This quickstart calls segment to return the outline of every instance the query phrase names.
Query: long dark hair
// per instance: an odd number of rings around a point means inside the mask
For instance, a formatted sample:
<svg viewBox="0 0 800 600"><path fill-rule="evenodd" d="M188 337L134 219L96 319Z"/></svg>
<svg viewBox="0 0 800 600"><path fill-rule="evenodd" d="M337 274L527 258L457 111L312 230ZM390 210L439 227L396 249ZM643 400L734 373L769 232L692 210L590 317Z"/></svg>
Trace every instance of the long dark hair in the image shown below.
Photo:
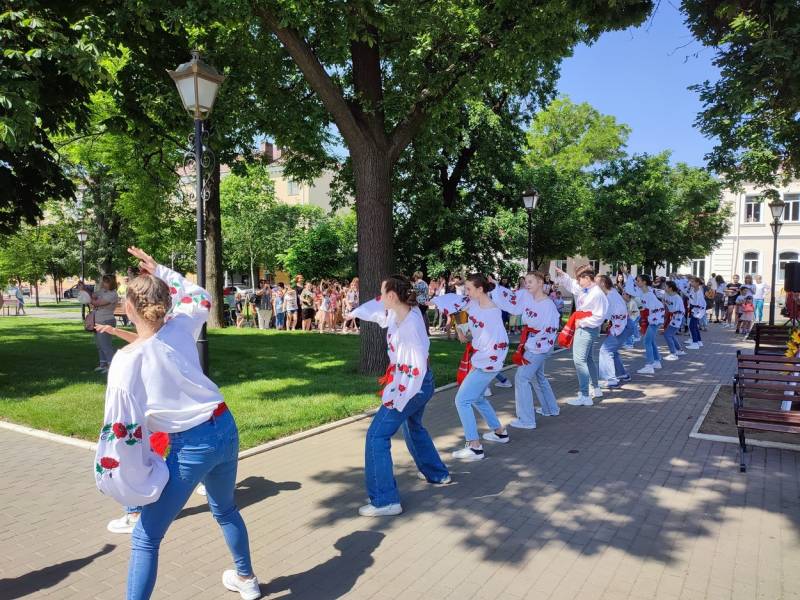
<svg viewBox="0 0 800 600"><path fill-rule="evenodd" d="M480 273L475 273L467 276L467 281L471 282L474 287L482 289L484 293L488 293L495 288L495 284L489 281L487 277Z"/></svg>
<svg viewBox="0 0 800 600"><path fill-rule="evenodd" d="M384 281L385 292L395 292L400 301L410 306L417 306L417 294L412 285L411 281L405 276L401 274L396 274L388 276Z"/></svg>

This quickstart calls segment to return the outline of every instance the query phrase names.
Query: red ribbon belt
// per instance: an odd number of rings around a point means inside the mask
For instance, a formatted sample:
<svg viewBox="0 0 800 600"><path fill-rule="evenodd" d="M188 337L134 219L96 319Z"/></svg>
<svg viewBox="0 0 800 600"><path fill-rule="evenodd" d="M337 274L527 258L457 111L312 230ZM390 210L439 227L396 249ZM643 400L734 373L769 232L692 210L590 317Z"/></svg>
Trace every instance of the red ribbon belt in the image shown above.
<svg viewBox="0 0 800 600"><path fill-rule="evenodd" d="M645 334L648 327L649 309L641 309L640 312L640 324L639 322L641 336Z"/></svg>
<svg viewBox="0 0 800 600"><path fill-rule="evenodd" d="M512 363L522 366L529 364L529 362L524 357L525 344L526 344L529 334L536 334L540 331L526 326L523 327L520 337L520 340L516 350L512 358Z"/></svg>
<svg viewBox="0 0 800 600"><path fill-rule="evenodd" d="M469 373L472 368L471 361L471 357L475 350L470 342L468 342L459 364L456 379L458 384L460 385Z"/></svg>
<svg viewBox="0 0 800 600"><path fill-rule="evenodd" d="M559 334L558 337L558 343L561 347L568 348L572 346L573 341L578 321L592 315L592 311L575 311L570 317L567 323Z"/></svg>
<svg viewBox="0 0 800 600"><path fill-rule="evenodd" d="M167 456L170 444L169 435L165 432L153 432L149 438L150 445L152 450L164 458ZM212 413L212 415L209 419L218 417L228 411L228 408L225 402L219 403Z"/></svg>

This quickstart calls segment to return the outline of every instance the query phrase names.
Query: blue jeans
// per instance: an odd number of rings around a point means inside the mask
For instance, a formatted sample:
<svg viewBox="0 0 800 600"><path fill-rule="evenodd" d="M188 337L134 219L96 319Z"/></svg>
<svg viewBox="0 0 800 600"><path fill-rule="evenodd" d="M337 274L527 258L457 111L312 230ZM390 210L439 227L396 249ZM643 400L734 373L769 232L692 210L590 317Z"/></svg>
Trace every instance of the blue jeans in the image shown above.
<svg viewBox="0 0 800 600"><path fill-rule="evenodd" d="M491 404L484 395L484 391L495 377L496 373L479 369L472 369L461 384L455 398L455 403L465 434L466 441L477 441L479 438L476 419L473 410L473 406L481 414L489 427L493 430L500 429L501 425Z"/></svg>
<svg viewBox="0 0 800 600"><path fill-rule="evenodd" d="M682 350L681 346L676 336L677 336L679 332L679 328L670 326L665 329L664 333L664 337L667 343L670 353L674 354L681 350Z"/></svg>
<svg viewBox="0 0 800 600"><path fill-rule="evenodd" d="M689 328L691 335L693 344L694 343L701 341L701 338L699 324L700 319L694 317L690 317L689 324Z"/></svg>
<svg viewBox="0 0 800 600"><path fill-rule="evenodd" d="M599 379L605 379L609 384L614 384L618 381L618 377L627 375L619 351L622 346L631 336L634 326L632 321L628 320L627 324L624 330L617 336L608 335L601 345L599 355Z"/></svg>
<svg viewBox="0 0 800 600"><path fill-rule="evenodd" d="M496 380L501 383L504 383L508 381L508 379L502 372L498 372L495 377Z"/></svg>
<svg viewBox="0 0 800 600"><path fill-rule="evenodd" d="M625 343L629 345L633 345L633 344L641 339L640 331L639 327L640 321L640 317L636 317L636 319L628 319L629 324L632 324L631 332L628 338Z"/></svg>
<svg viewBox="0 0 800 600"><path fill-rule="evenodd" d="M588 396L589 392L589 385L590 381L596 388L598 385L598 366L594 359L593 351L594 345L599 335L599 327L595 328L580 328L579 326L576 330L573 342L573 360L577 373L579 386L579 390L582 395Z"/></svg>
<svg viewBox="0 0 800 600"><path fill-rule="evenodd" d="M449 474L437 451L429 434L421 423L426 405L433 395L434 385L432 373L429 369L424 378L422 388L401 411L390 409L382 405L374 416L367 433L365 448L365 482L371 504L377 508L400 502L400 496L393 474L393 465L391 453L391 438L402 425L406 445L419 470L431 482L439 482L446 478Z"/></svg>
<svg viewBox="0 0 800 600"><path fill-rule="evenodd" d="M754 301L755 307L755 318L756 322L762 321L763 317L764 299L757 299Z"/></svg>
<svg viewBox="0 0 800 600"><path fill-rule="evenodd" d="M658 325L649 324L644 336L644 346L647 364L651 364L661 360L661 357L657 345L656 339L657 335Z"/></svg>
<svg viewBox="0 0 800 600"><path fill-rule="evenodd" d="M276 329L280 329L284 327L285 323L286 313L284 312L276 312L275 315Z"/></svg>
<svg viewBox="0 0 800 600"><path fill-rule="evenodd" d="M527 425L536 425L535 417L533 391L538 398L542 409L542 414L548 416L558 415L560 411L550 384L544 372L545 363L551 352L536 354L525 352L524 359L530 363L518 367L515 376L515 393L516 413L518 420Z"/></svg>
<svg viewBox="0 0 800 600"><path fill-rule="evenodd" d="M231 412L226 411L221 415L184 432L170 434L170 452L166 460L170 477L158 501L143 507L140 518L133 531L127 585L127 600L146 600L151 596L156 580L160 544L167 530L200 482L204 482L211 513L221 527L239 576L252 576L252 571L247 530L234 500L239 444L238 431Z"/></svg>

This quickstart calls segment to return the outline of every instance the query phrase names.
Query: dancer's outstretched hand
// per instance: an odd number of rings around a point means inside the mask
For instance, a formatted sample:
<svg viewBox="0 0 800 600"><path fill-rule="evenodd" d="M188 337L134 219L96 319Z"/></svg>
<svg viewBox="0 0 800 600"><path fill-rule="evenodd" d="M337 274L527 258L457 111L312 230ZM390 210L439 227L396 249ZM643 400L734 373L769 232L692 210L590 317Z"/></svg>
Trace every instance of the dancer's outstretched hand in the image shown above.
<svg viewBox="0 0 800 600"><path fill-rule="evenodd" d="M156 261L144 251L134 246L128 248L129 253L140 261L139 268L141 272L145 273L154 274L157 267Z"/></svg>

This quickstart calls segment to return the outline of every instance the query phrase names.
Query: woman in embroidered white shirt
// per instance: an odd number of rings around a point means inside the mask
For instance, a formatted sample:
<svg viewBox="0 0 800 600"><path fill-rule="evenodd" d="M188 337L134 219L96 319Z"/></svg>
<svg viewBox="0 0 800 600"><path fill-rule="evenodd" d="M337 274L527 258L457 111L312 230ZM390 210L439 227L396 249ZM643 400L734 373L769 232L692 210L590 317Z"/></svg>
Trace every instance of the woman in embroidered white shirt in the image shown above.
<svg viewBox="0 0 800 600"><path fill-rule="evenodd" d="M663 359L669 361L674 361L679 359L679 357L686 354L681 345L677 337L684 323L685 311L683 298L680 292L679 285L675 282L669 280L666 284L664 303L670 314L670 321L664 329L664 337L671 353Z"/></svg>
<svg viewBox="0 0 800 600"><path fill-rule="evenodd" d="M209 314L210 298L206 291L156 262L139 248L129 248L129 252L140 260L141 275L130 282L126 293L125 307L128 318L135 324L137 335L108 327L108 331L132 343L115 354L109 370L104 419L96 454L95 473L98 490L127 506L144 505L132 535L132 545L127 584L127 600L145 600L151 597L156 580L159 546L167 530L199 483L205 484L211 512L221 527L237 568L223 572L222 582L227 589L239 592L244 600L255 600L261 596L258 582L252 571L247 531L234 500L238 450L238 430L217 386L202 373L195 342ZM165 461L150 448L149 434L156 431L169 434L170 447Z"/></svg>
<svg viewBox="0 0 800 600"><path fill-rule="evenodd" d="M689 349L696 350L703 346L701 339L700 328L700 324L702 320L706 315L706 299L702 287L702 281L698 278L694 277L690 279L690 285L688 298L690 319L689 320L689 328L693 342L685 346Z"/></svg>
<svg viewBox="0 0 800 600"><path fill-rule="evenodd" d="M536 429L535 411L544 416L557 416L560 412L553 391L544 371L546 361L551 354L559 328L560 314L553 301L546 293L545 274L538 272L532 272L527 274L518 290L512 292L500 286L491 292L492 300L501 308L512 315L519 315L524 326L520 343L524 345L522 349L518 349L513 361L521 366L516 369L515 382L515 401L517 418L508 423L513 427L523 429ZM542 407L534 411L532 387Z"/></svg>
<svg viewBox="0 0 800 600"><path fill-rule="evenodd" d="M392 275L382 283L381 296L358 307L351 314L352 318L375 322L388 331L386 335L389 366L381 382L384 386L381 392L382 405L374 416L367 433L365 448L365 481L370 503L359 508L359 515L372 517L397 515L402 512L399 492L394 478L391 451L391 438L401 426L407 447L419 470L418 477L434 484L446 484L450 482L449 472L440 457L429 434L422 424L424 410L434 391L433 375L428 365L430 343L426 323L418 305L416 294L409 279L401 275Z"/></svg>
<svg viewBox="0 0 800 600"><path fill-rule="evenodd" d="M508 443L509 437L507 431L500 422L491 404L485 396L485 391L502 367L508 350L508 337L502 318L502 312L487 294L496 286L481 274L473 274L466 279L465 286L466 296L448 294L434 298L433 303L440 309L452 313L463 309L468 315L467 326L472 339L470 343L473 350L469 360L469 372L461 383L455 398L455 403L465 433L466 443L464 448L453 452L453 458L470 461L480 460L485 458L473 409L477 409L492 430L483 435L483 439L499 443ZM459 325L456 330L461 343L467 343L466 336Z"/></svg>
<svg viewBox="0 0 800 600"><path fill-rule="evenodd" d="M598 284L606 295L608 302L608 309L606 315L609 326L606 337L601 345L599 353L599 374L601 387L613 388L618 387L623 381L629 381L630 377L625 369L619 351L632 334L634 329L633 322L629 319L627 304L614 285L610 277L603 275L596 277Z"/></svg>
<svg viewBox="0 0 800 600"><path fill-rule="evenodd" d="M577 374L579 386L579 392L576 398L568 400L567 403L574 406L592 406L594 398L603 397L599 385L598 366L594 359L593 351L608 307L608 301L605 294L595 283L595 272L588 264L575 269L575 279L570 278L562 269L555 268L556 280L560 288L567 291L573 295L577 312L589 312L589 315L576 321L576 328L573 343L573 360ZM592 385L590 390L590 380Z"/></svg>
<svg viewBox="0 0 800 600"><path fill-rule="evenodd" d="M662 369L661 358L657 343L657 336L658 328L663 324L665 316L665 307L650 287L652 282L650 276L643 274L637 276L635 281L639 291L642 308L642 315L647 310L647 327L642 340L646 355L646 365L636 372L640 374L654 374L656 369Z"/></svg>

